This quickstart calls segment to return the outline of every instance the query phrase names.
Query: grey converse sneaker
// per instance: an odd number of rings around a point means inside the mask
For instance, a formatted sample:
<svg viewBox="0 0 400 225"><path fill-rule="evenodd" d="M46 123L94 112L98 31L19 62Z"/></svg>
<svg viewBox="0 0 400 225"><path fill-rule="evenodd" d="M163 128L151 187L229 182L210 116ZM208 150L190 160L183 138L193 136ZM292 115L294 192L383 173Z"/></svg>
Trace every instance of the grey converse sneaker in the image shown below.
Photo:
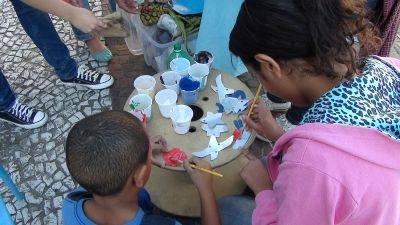
<svg viewBox="0 0 400 225"><path fill-rule="evenodd" d="M70 85L81 85L91 89L102 89L110 87L113 83L114 80L113 77L107 74L103 74L95 70L92 70L87 67L83 65L82 65L78 67L78 71L76 77L72 79L61 81L65 84Z"/></svg>
<svg viewBox="0 0 400 225"><path fill-rule="evenodd" d="M47 122L48 118L47 114L43 112L30 107L24 104L19 103L17 99L14 104L9 110L5 111L0 111L0 120L6 121L7 122L12 123L20 127L28 129L33 129L42 126Z"/></svg>
<svg viewBox="0 0 400 225"><path fill-rule="evenodd" d="M269 110L272 111L286 111L291 107L291 103L289 102L281 103L277 103L273 102L268 98L266 94L264 94L260 96L260 97L266 105Z"/></svg>

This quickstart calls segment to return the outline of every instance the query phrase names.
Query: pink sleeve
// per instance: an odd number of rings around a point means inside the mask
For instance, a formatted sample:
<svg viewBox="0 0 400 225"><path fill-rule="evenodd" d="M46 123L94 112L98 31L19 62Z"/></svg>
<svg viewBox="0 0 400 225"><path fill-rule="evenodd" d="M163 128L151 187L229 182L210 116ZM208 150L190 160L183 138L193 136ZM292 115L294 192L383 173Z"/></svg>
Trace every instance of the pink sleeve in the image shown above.
<svg viewBox="0 0 400 225"><path fill-rule="evenodd" d="M394 67L400 72L400 60L396 58L388 57L378 57L382 60L390 64Z"/></svg>
<svg viewBox="0 0 400 225"><path fill-rule="evenodd" d="M278 224L287 225L322 224L326 225L337 224L349 217L356 207L356 203L346 189L338 182L334 179L312 168L306 166L300 163L288 162L283 162L279 168L279 174L274 184L274 189L261 192L256 196L256 206L252 216L252 224L257 225Z"/></svg>

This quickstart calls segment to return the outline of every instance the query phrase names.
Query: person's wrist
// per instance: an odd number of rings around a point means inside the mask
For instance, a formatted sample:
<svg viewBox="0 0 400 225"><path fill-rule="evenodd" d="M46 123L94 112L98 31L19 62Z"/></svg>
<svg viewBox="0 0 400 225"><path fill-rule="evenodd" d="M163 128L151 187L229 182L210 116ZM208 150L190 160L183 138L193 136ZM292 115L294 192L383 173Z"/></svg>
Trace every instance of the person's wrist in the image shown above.
<svg viewBox="0 0 400 225"><path fill-rule="evenodd" d="M272 142L276 142L285 132L282 127L281 127L277 124L270 130L272 130L270 139Z"/></svg>
<svg viewBox="0 0 400 225"><path fill-rule="evenodd" d="M214 194L213 190L212 185L206 185L204 186L197 186L197 189L200 195L205 196L212 195Z"/></svg>
<svg viewBox="0 0 400 225"><path fill-rule="evenodd" d="M63 18L69 22L73 21L73 20L76 16L76 10L78 10L78 8L73 6L69 4L65 4L66 10L65 8L65 13L63 17Z"/></svg>
<svg viewBox="0 0 400 225"><path fill-rule="evenodd" d="M254 191L255 196L256 195L261 192L267 190L272 190L272 185L268 185L266 182L264 185L254 188L253 193Z"/></svg>

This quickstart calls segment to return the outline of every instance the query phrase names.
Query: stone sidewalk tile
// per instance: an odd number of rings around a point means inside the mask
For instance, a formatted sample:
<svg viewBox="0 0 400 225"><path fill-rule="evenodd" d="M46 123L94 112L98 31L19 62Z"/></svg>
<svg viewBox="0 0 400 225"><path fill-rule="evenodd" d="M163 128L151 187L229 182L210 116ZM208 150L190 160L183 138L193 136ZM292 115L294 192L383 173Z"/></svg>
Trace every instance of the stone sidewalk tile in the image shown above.
<svg viewBox="0 0 400 225"><path fill-rule="evenodd" d="M32 130L26 130L0 121L0 162L10 174L14 181L25 195L25 201L17 202L0 180L0 193L5 200L8 209L17 224L62 224L61 207L62 201L65 195L76 187L69 174L65 162L64 145L68 131L76 122L85 117L111 108L110 89L97 91L81 87L72 87L63 85L56 75L54 71L45 61L36 47L26 35L19 22L9 1L0 1L0 60L0 64L6 77L21 101L43 110L49 114L49 121L45 126ZM80 64L85 64L102 72L108 72L107 63L98 63L90 58L84 43L76 41L69 24L53 16L53 21L57 31L68 47L73 58ZM96 15L101 16L101 1L90 1Z"/></svg>

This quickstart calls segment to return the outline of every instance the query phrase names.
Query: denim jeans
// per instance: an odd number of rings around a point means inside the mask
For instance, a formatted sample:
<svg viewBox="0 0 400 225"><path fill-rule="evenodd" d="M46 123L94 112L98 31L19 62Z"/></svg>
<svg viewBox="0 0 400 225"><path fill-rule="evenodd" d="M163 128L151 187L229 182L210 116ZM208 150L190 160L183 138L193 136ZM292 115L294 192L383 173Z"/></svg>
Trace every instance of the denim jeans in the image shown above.
<svg viewBox="0 0 400 225"><path fill-rule="evenodd" d="M28 35L39 49L47 62L54 68L56 73L62 81L74 78L77 72L77 64L70 56L68 49L59 37L48 14L27 5L20 0L10 0L13 6L21 24ZM15 96L13 93L9 84L2 73L0 73L0 111L6 110L15 102Z"/></svg>
<svg viewBox="0 0 400 225"><path fill-rule="evenodd" d="M77 40L86 42L94 37L91 33L86 33L71 25L73 30L73 31ZM109 4L111 12L115 12L116 10L116 4L115 0L109 0ZM87 9L90 10L89 4L88 0L81 0L82 7Z"/></svg>
<svg viewBox="0 0 400 225"><path fill-rule="evenodd" d="M254 199L248 196L240 195L235 196L227 196L222 198L218 200L218 207L220 214L221 221L222 225L251 225L252 213L255 207L255 203Z"/></svg>
<svg viewBox="0 0 400 225"><path fill-rule="evenodd" d="M9 109L14 103L16 99L15 95L10 87L10 86L1 70L0 71L0 111L3 111Z"/></svg>

